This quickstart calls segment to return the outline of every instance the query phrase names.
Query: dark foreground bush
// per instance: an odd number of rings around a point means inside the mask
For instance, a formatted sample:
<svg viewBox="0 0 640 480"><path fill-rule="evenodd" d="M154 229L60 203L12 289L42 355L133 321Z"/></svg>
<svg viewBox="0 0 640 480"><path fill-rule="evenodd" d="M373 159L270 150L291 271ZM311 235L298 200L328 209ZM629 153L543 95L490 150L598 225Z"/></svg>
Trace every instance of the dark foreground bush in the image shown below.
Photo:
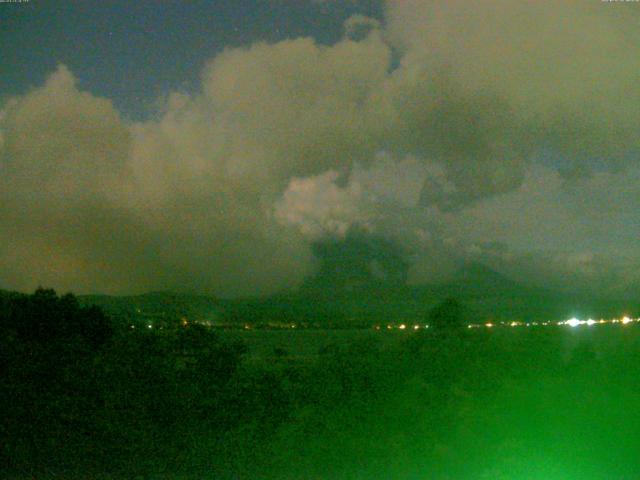
<svg viewBox="0 0 640 480"><path fill-rule="evenodd" d="M2 369L0 392L0 478L120 479L125 478L182 479L346 479L454 479L587 478L591 479L634 478L638 468L640 417L635 406L640 395L640 331L602 328L592 335L558 328L480 331L414 336L410 342L388 343L384 334L344 346L335 346L309 358L278 354L263 359L247 357L241 345L227 342L209 330L191 327L172 331L113 330L111 336L98 344L79 329L59 325L63 307L37 310L30 302L43 302L42 292L37 299L4 300L0 358ZM35 310L52 318L35 320L41 331L35 337L19 329L17 318L29 317ZM62 300L47 293L46 300L56 304Z"/></svg>

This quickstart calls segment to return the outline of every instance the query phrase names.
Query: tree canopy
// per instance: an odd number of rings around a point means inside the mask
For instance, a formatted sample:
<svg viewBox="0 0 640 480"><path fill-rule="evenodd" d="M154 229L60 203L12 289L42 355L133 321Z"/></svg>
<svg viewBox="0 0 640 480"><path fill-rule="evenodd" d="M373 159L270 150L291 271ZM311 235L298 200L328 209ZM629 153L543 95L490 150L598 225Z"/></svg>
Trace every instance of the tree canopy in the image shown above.
<svg viewBox="0 0 640 480"><path fill-rule="evenodd" d="M463 313L463 308L459 301L454 298L448 298L443 301L431 309L428 314L428 322L431 327L438 331L447 330L454 330L463 328L464 324Z"/></svg>
<svg viewBox="0 0 640 480"><path fill-rule="evenodd" d="M38 288L32 295L24 295L16 294L6 297L0 305L0 327L14 331L22 341L48 342L64 340L68 340L77 336L92 346L99 346L105 343L113 334L112 326L109 319L101 309L95 306L85 307L81 306L75 296L69 293L59 297L53 289Z"/></svg>

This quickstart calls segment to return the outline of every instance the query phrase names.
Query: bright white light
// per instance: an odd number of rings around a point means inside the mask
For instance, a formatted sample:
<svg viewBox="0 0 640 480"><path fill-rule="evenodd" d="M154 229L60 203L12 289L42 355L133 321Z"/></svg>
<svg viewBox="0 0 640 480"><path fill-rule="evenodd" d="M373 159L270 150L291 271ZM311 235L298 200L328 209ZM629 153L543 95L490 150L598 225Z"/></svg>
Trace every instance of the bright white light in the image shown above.
<svg viewBox="0 0 640 480"><path fill-rule="evenodd" d="M586 322L586 324L590 326L595 324L597 323L596 321L592 319L588 319Z"/></svg>
<svg viewBox="0 0 640 480"><path fill-rule="evenodd" d="M399 329L403 330L407 327L406 326L405 324L401 324L399 327Z"/></svg>
<svg viewBox="0 0 640 480"><path fill-rule="evenodd" d="M576 327L579 326L582 322L579 320L575 318L571 318L564 323L572 327Z"/></svg>
<svg viewBox="0 0 640 480"><path fill-rule="evenodd" d="M418 330L420 327L419 325L414 325L414 330Z"/></svg>
<svg viewBox="0 0 640 480"><path fill-rule="evenodd" d="M489 328L493 328L491 327L495 326L491 323L486 323L485 326Z"/></svg>
<svg viewBox="0 0 640 480"><path fill-rule="evenodd" d="M153 327L151 326L153 325L149 324L147 325L148 329L151 329Z"/></svg>
<svg viewBox="0 0 640 480"><path fill-rule="evenodd" d="M621 321L623 324L627 324L631 322L632 321L629 317L625 316L626 317L623 317Z"/></svg>

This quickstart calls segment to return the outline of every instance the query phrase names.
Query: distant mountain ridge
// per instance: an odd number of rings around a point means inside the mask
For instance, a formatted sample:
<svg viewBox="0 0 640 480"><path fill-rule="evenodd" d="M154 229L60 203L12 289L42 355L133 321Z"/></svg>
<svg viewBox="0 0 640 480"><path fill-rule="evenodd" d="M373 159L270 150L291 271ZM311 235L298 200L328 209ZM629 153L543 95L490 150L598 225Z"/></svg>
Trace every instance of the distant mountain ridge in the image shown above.
<svg viewBox="0 0 640 480"><path fill-rule="evenodd" d="M196 294L181 293L166 291L155 291L142 294L121 296L97 295L82 295L78 296L80 303L86 305L97 305L113 316L124 317L131 319L150 318L164 319L168 322L186 319L194 319L212 321L221 318L222 310L219 300L212 296Z"/></svg>
<svg viewBox="0 0 640 480"><path fill-rule="evenodd" d="M526 321L559 320L571 317L610 317L625 314L636 316L640 313L640 298L623 297L607 298L575 293L558 292L539 287L526 286L483 264L475 262L462 266L449 282L434 284L409 285L397 278L386 278L360 273L353 278L336 269L323 271L321 276L310 278L296 290L261 298L221 299L207 295L159 291L136 295L117 296L101 295L81 295L77 297L83 305L96 304L113 316L129 319L158 319L169 322L184 319L202 321L214 324L300 323L321 327L368 326L387 323L423 323L432 307L447 298L456 298L462 305L469 321ZM0 296L9 294L0 290Z"/></svg>

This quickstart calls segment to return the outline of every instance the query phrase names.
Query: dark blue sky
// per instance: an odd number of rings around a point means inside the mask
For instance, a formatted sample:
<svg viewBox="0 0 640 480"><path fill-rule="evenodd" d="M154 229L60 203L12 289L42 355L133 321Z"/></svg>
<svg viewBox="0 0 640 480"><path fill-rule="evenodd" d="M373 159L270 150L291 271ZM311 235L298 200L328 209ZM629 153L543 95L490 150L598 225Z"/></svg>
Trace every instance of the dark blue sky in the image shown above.
<svg viewBox="0 0 640 480"><path fill-rule="evenodd" d="M226 47L245 45L257 40L275 41L302 36L312 36L321 43L332 44L342 36L342 22L356 12L381 19L382 8L380 0L337 1L287 0L195 0L187 1L165 0L53 1L31 0L27 3L0 3L0 97L23 92L41 84L58 62L67 65L79 80L81 88L113 100L118 110L128 117L136 119L145 117L155 98L174 89L191 90L196 84L204 62Z"/></svg>

